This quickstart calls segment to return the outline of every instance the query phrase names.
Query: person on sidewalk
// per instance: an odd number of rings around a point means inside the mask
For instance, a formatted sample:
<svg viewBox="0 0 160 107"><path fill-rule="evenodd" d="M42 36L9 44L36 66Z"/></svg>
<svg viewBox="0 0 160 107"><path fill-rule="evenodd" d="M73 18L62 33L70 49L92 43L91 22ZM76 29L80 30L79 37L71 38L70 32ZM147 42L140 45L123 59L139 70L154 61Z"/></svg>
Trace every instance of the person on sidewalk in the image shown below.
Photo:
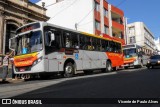
<svg viewBox="0 0 160 107"><path fill-rule="evenodd" d="M3 58L2 61L3 72L2 77L2 82L5 82L8 74L8 69L9 63L9 59L13 52L13 50L10 55L8 51L6 54L7 55L2 55Z"/></svg>
<svg viewBox="0 0 160 107"><path fill-rule="evenodd" d="M12 76L12 80L15 80L14 67L13 68L14 60L13 55L10 59L11 65Z"/></svg>

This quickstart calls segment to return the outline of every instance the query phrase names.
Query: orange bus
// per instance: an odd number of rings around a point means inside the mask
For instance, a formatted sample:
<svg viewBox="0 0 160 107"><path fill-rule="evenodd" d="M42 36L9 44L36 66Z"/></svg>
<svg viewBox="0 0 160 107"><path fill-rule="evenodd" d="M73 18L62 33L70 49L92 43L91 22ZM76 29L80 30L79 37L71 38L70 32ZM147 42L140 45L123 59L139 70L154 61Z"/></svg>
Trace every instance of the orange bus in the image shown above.
<svg viewBox="0 0 160 107"><path fill-rule="evenodd" d="M143 52L143 47L140 46L136 44L129 44L131 45L127 45L123 46L124 60L124 68L133 67L137 68L138 67L142 67L147 64L147 61L149 57L149 55L145 54L144 50Z"/></svg>

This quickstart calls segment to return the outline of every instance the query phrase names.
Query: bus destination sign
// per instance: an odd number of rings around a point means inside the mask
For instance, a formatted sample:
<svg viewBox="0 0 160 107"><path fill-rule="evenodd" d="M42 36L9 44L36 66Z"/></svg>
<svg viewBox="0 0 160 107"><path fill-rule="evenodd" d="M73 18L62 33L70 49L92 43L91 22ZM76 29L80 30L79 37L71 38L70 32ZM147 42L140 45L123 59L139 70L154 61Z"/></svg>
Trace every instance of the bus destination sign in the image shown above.
<svg viewBox="0 0 160 107"><path fill-rule="evenodd" d="M35 23L33 24L27 25L17 30L17 34L29 31L35 29L40 28L40 24L39 23Z"/></svg>

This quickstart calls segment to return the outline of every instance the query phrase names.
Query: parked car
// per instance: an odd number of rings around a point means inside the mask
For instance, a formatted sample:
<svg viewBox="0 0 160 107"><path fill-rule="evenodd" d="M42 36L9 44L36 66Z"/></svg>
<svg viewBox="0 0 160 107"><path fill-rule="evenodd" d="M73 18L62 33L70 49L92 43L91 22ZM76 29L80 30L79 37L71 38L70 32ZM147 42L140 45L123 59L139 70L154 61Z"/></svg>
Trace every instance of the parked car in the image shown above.
<svg viewBox="0 0 160 107"><path fill-rule="evenodd" d="M153 55L155 56L151 56L147 63L147 65L146 65L148 69L153 68L155 67L153 66L160 66L160 55Z"/></svg>

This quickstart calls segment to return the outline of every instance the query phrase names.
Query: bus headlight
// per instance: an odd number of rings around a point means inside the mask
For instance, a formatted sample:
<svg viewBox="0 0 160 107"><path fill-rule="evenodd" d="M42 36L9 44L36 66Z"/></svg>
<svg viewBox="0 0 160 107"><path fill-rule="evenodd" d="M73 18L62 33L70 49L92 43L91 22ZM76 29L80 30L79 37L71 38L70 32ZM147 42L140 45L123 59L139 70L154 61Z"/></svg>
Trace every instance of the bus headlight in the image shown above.
<svg viewBox="0 0 160 107"><path fill-rule="evenodd" d="M146 62L149 63L150 63L150 61Z"/></svg>
<svg viewBox="0 0 160 107"><path fill-rule="evenodd" d="M42 61L43 57L38 58L35 62L34 60L33 66L37 64Z"/></svg>
<svg viewBox="0 0 160 107"><path fill-rule="evenodd" d="M160 61L157 62L160 64Z"/></svg>

